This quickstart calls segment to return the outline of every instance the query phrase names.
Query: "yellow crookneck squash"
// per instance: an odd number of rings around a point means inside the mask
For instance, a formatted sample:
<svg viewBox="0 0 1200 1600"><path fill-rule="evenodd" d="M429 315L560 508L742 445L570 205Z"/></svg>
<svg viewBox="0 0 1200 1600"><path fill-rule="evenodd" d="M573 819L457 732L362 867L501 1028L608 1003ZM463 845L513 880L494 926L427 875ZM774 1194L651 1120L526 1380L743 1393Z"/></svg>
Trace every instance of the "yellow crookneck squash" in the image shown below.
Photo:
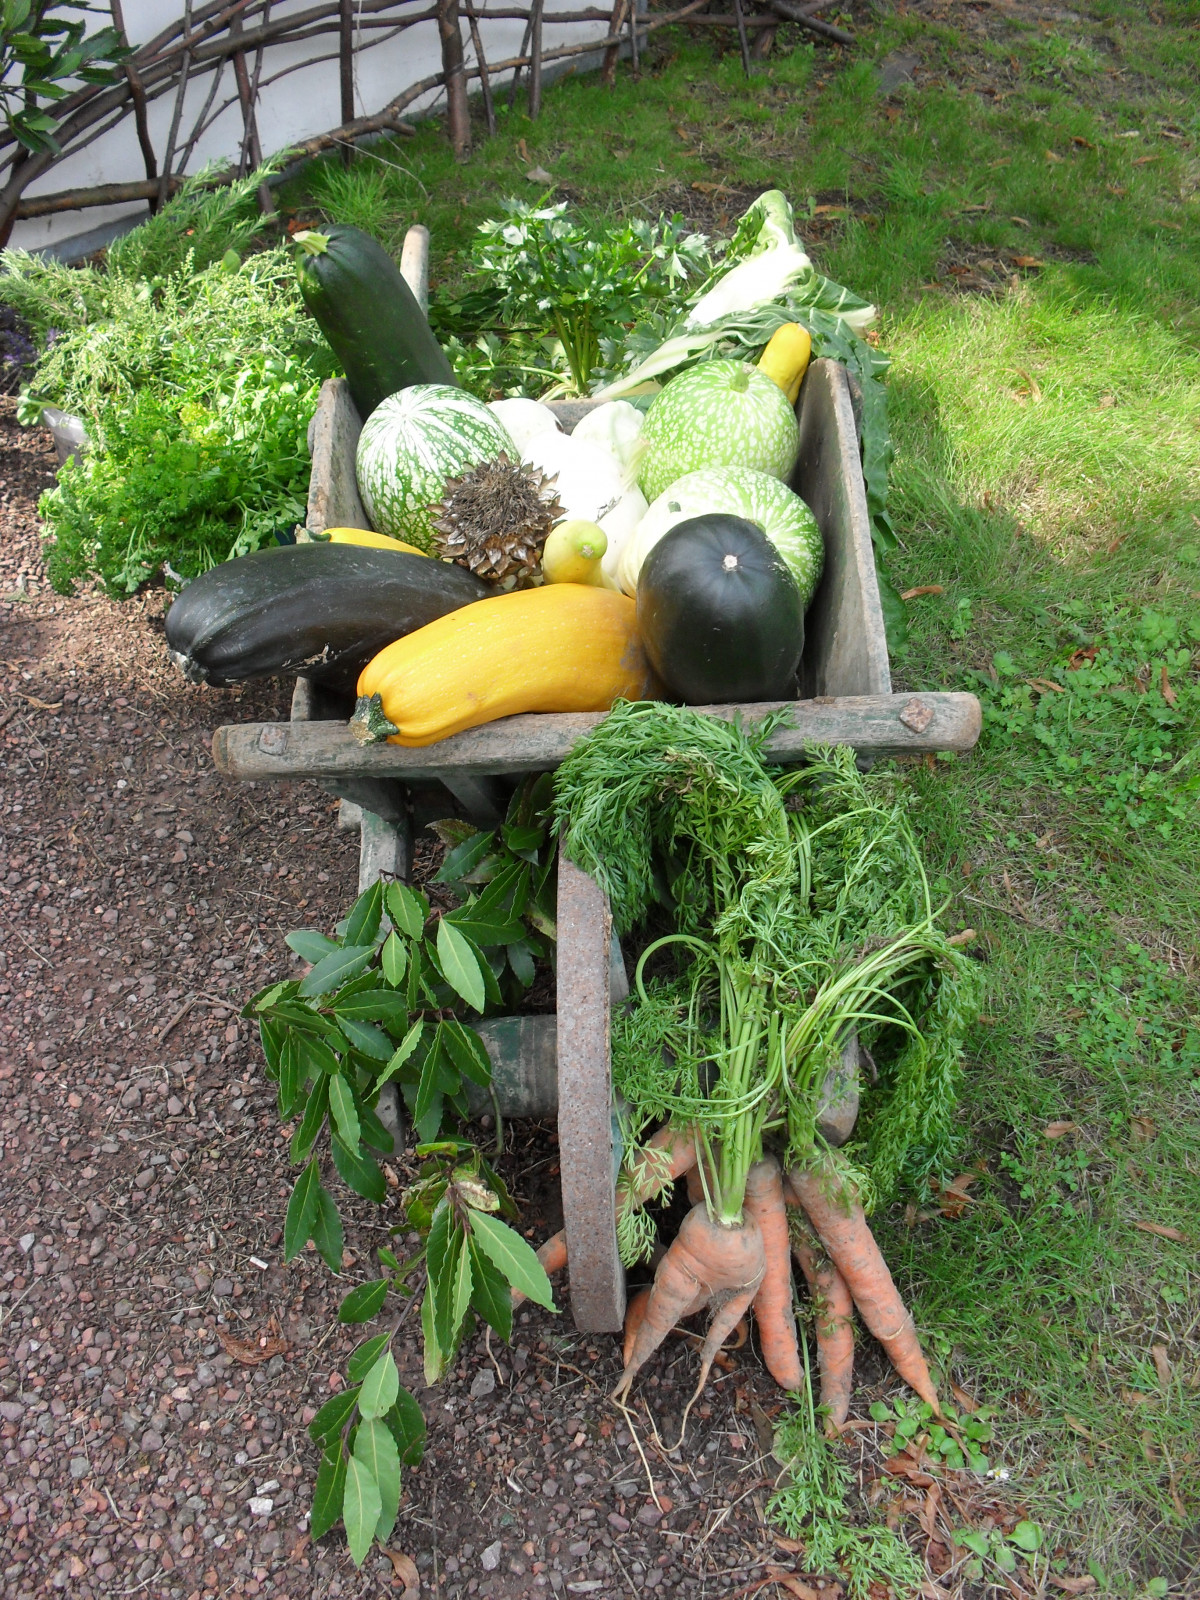
<svg viewBox="0 0 1200 1600"><path fill-rule="evenodd" d="M326 530L326 537L330 543L384 549L396 550L410 554L427 556L427 552L409 544L372 530L340 527Z"/></svg>
<svg viewBox="0 0 1200 1600"><path fill-rule="evenodd" d="M800 385L808 366L811 355L811 338L807 330L797 323L788 323L780 326L771 337L764 349L757 364L759 369L782 389L792 406L797 402Z"/></svg>
<svg viewBox="0 0 1200 1600"><path fill-rule="evenodd" d="M654 680L635 629L636 605L627 595L594 586L565 583L497 595L452 612L389 645L368 664L358 679L358 705L350 724L354 735L363 745L383 740L411 747L421 747L498 718L524 712L592 712L608 710L618 698L637 700L657 697Z"/></svg>

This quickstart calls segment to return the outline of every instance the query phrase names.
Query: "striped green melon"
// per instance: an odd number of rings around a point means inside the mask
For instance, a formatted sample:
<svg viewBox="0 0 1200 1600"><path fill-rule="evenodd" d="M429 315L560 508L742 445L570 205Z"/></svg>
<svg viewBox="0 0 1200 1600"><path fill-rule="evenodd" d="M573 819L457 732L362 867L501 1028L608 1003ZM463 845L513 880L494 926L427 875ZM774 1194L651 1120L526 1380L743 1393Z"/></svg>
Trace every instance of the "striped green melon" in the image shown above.
<svg viewBox="0 0 1200 1600"><path fill-rule="evenodd" d="M673 484L650 505L622 552L617 578L622 590L634 597L642 563L661 538L679 522L716 512L743 518L761 528L783 558L798 586L802 606L807 609L823 570L824 544L815 516L805 502L778 479L760 471L737 468L720 468L692 472Z"/></svg>
<svg viewBox="0 0 1200 1600"><path fill-rule="evenodd" d="M794 466L800 444L796 416L779 386L747 361L719 359L701 363L673 378L650 405L641 434L644 452L638 485L651 503L670 485L692 471L729 466L752 468L786 480Z"/></svg>
<svg viewBox="0 0 1200 1600"><path fill-rule="evenodd" d="M429 551L434 538L428 509L441 501L446 481L505 451L514 463L521 458L505 426L487 406L463 389L441 384L418 384L388 397L372 412L363 427L357 448L356 469L360 494L374 529Z"/></svg>

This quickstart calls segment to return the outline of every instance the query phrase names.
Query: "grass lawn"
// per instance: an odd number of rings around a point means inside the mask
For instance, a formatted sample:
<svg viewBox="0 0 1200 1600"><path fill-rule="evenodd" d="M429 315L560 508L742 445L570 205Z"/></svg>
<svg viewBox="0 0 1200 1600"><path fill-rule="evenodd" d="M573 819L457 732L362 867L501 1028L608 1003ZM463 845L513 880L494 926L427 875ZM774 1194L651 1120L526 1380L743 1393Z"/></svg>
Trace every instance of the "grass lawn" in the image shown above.
<svg viewBox="0 0 1200 1600"><path fill-rule="evenodd" d="M978 929L988 964L986 1015L971 1039L960 1159L976 1176L963 1214L948 1218L922 1195L877 1220L882 1242L946 1377L999 1410L993 1459L1010 1469L1008 1489L1069 1572L1092 1574L1097 1595L1196 1595L1200 1476L1200 1006L1200 906L1195 868L1200 855L1200 122L1198 11L1185 1L1080 0L1057 12L993 2L853 10L858 48L839 53L787 29L748 83L735 53L681 31L657 37L639 82L623 66L616 91L570 77L549 89L537 124L515 107L467 165L455 166L437 125L307 180L334 218L372 227L393 245L415 217L432 226L436 271L447 279L474 226L539 163L582 206L649 214L680 209L716 227L769 185L787 191L818 266L880 304L880 342L891 352L897 588L938 587L910 602L911 638L893 665L901 685L973 689L985 703L985 734L972 756L905 770L928 853L957 923ZM881 92L883 60L910 79Z"/></svg>

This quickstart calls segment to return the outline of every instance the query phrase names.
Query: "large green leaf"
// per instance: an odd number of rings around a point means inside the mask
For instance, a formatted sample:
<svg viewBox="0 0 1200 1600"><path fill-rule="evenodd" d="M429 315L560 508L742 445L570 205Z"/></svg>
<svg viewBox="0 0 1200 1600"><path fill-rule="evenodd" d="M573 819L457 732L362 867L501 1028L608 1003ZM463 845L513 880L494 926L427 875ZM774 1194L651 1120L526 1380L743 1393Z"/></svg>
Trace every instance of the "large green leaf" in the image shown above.
<svg viewBox="0 0 1200 1600"><path fill-rule="evenodd" d="M429 913L429 902L423 894L397 882L387 885L384 897L387 913L396 930L411 940L420 939Z"/></svg>
<svg viewBox="0 0 1200 1600"><path fill-rule="evenodd" d="M285 943L304 961L314 965L318 963L332 952L340 948L339 941L313 929L301 929L288 933L285 937Z"/></svg>
<svg viewBox="0 0 1200 1600"><path fill-rule="evenodd" d="M476 1011L483 1012L486 1002L486 990L484 978L474 951L465 936L447 920L443 919L438 923L437 950L444 977L453 990Z"/></svg>
<svg viewBox="0 0 1200 1600"><path fill-rule="evenodd" d="M322 1185L318 1194L318 1209L312 1236L320 1254L332 1271L341 1272L344 1247L344 1235L338 1207L329 1193Z"/></svg>
<svg viewBox="0 0 1200 1600"><path fill-rule="evenodd" d="M391 1409L399 1391L399 1378L395 1361L390 1351L385 1349L363 1379L358 1398L359 1414L365 1418L381 1416Z"/></svg>
<svg viewBox="0 0 1200 1600"><path fill-rule="evenodd" d="M337 1439L325 1449L318 1469L310 1515L309 1533L314 1541L319 1539L333 1527L342 1515L347 1466L341 1440Z"/></svg>
<svg viewBox="0 0 1200 1600"><path fill-rule="evenodd" d="M320 1185L319 1170L315 1161L310 1161L297 1179L290 1198L285 1219L284 1238L285 1260L290 1261L302 1250L311 1236L317 1214Z"/></svg>
<svg viewBox="0 0 1200 1600"><path fill-rule="evenodd" d="M445 919L479 946L501 946L516 943L525 936L523 923L500 916L494 919L473 917L469 907L460 914L455 912Z"/></svg>
<svg viewBox="0 0 1200 1600"><path fill-rule="evenodd" d="M550 1282L534 1251L522 1238L504 1223L482 1211L471 1211L470 1223L473 1236L507 1282L530 1299L552 1311L557 1311Z"/></svg>
<svg viewBox="0 0 1200 1600"><path fill-rule="evenodd" d="M349 994L339 994L332 1003L340 1025L343 1029L347 1019L365 1022L380 1022L392 1026L406 1026L407 1016L402 997L391 988L374 985Z"/></svg>
<svg viewBox="0 0 1200 1600"><path fill-rule="evenodd" d="M358 1389L356 1385L335 1395L321 1407L309 1426L308 1433L313 1442L326 1446L340 1436L341 1430L356 1406Z"/></svg>
<svg viewBox="0 0 1200 1600"><path fill-rule="evenodd" d="M408 960L408 948L405 942L394 930L388 936L382 948L380 958L382 971L388 983L397 987L403 980Z"/></svg>
<svg viewBox="0 0 1200 1600"><path fill-rule="evenodd" d="M423 1369L427 1386L432 1387L440 1380L449 1362L449 1353L443 1351L438 1341L435 1312L435 1297L428 1286L422 1298L421 1315L423 1338Z"/></svg>
<svg viewBox="0 0 1200 1600"><path fill-rule="evenodd" d="M394 1139L370 1105L360 1099L358 1106L362 1141L383 1154L392 1154L394 1150Z"/></svg>
<svg viewBox="0 0 1200 1600"><path fill-rule="evenodd" d="M433 881L452 884L460 882L466 878L484 858L495 843L495 832L472 832L449 851Z"/></svg>
<svg viewBox="0 0 1200 1600"><path fill-rule="evenodd" d="M454 1019L446 1019L441 1025L447 1049L458 1071L480 1087L488 1088L492 1081L492 1066L486 1049L480 1036Z"/></svg>
<svg viewBox="0 0 1200 1600"><path fill-rule="evenodd" d="M487 1254L481 1250L476 1239L472 1236L468 1242L472 1271L472 1284L471 1303L476 1311L506 1343L511 1338L513 1310L510 1288Z"/></svg>
<svg viewBox="0 0 1200 1600"><path fill-rule="evenodd" d="M427 1428L421 1408L415 1398L405 1387L401 1386L395 1403L384 1419L396 1440L402 1465L414 1467L420 1463L424 1452Z"/></svg>
<svg viewBox="0 0 1200 1600"><path fill-rule="evenodd" d="M290 1157L293 1164L306 1159L324 1122L328 1108L329 1078L322 1073L310 1092L302 1120L293 1137L290 1149Z"/></svg>
<svg viewBox="0 0 1200 1600"><path fill-rule="evenodd" d="M361 1566L372 1545L382 1509L380 1489L373 1475L365 1464L353 1454L346 1464L346 1469L342 1513L349 1549L356 1566Z"/></svg>
<svg viewBox="0 0 1200 1600"><path fill-rule="evenodd" d="M372 1157L362 1149L355 1151L349 1148L335 1132L331 1139L331 1150L335 1166L345 1182L358 1194L381 1205L386 1197L386 1183L378 1166Z"/></svg>
<svg viewBox="0 0 1200 1600"><path fill-rule="evenodd" d="M341 1028L353 1048L375 1061L387 1062L393 1054L395 1046L391 1038L380 1028L371 1023L350 1019L339 1011L338 1015ZM406 1010L401 1006L399 1016L402 1021L408 1016Z"/></svg>
<svg viewBox="0 0 1200 1600"><path fill-rule="evenodd" d="M299 994L306 996L319 996L330 992L365 969L374 954L374 945L347 945L336 950L317 963L301 982Z"/></svg>
<svg viewBox="0 0 1200 1600"><path fill-rule="evenodd" d="M359 1154L361 1129L353 1092L347 1080L342 1075L333 1075L329 1081L329 1103L335 1126L343 1142L355 1155Z"/></svg>
<svg viewBox="0 0 1200 1600"><path fill-rule="evenodd" d="M347 1376L350 1382L357 1384L374 1365L379 1355L388 1344L392 1336L389 1331L362 1342L352 1353L347 1363Z"/></svg>
<svg viewBox="0 0 1200 1600"><path fill-rule="evenodd" d="M346 924L345 942L347 946L373 945L380 927L383 903L383 884L377 881L360 895L351 911Z"/></svg>
<svg viewBox="0 0 1200 1600"><path fill-rule="evenodd" d="M390 1279L382 1278L356 1286L343 1299L338 1311L338 1321L344 1323L358 1323L370 1320L379 1310L386 1298L390 1284Z"/></svg>
<svg viewBox="0 0 1200 1600"><path fill-rule="evenodd" d="M396 1075L407 1061L419 1044L424 1028L424 1021L419 1017L409 1030L389 1060L387 1065L379 1076L376 1084L381 1085L387 1082Z"/></svg>
<svg viewBox="0 0 1200 1600"><path fill-rule="evenodd" d="M278 1021L265 1017L259 1017L259 1033L261 1046L267 1063L269 1075L275 1077L279 1075L281 1054L285 1044L290 1035L289 1031Z"/></svg>
<svg viewBox="0 0 1200 1600"><path fill-rule="evenodd" d="M278 1062L278 1111L282 1121L290 1120L300 1100L303 1091L305 1078L300 1040L296 1034L289 1030L284 1040Z"/></svg>
<svg viewBox="0 0 1200 1600"><path fill-rule="evenodd" d="M360 1425L354 1441L353 1457L364 1465L374 1479L380 1495L381 1509L375 1532L379 1541L386 1541L394 1525L398 1509L400 1490L400 1461L397 1443L386 1422L378 1418L369 1418Z"/></svg>

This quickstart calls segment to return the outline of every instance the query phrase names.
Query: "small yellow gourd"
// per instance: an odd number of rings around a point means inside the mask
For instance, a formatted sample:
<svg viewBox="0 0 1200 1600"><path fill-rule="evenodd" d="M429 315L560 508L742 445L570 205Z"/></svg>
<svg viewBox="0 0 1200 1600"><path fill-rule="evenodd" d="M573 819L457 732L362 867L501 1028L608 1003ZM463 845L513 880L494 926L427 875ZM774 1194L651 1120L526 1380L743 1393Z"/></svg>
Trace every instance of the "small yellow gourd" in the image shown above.
<svg viewBox="0 0 1200 1600"><path fill-rule="evenodd" d="M326 530L328 541L332 543L394 550L415 555L428 554L414 546L373 530L339 527Z"/></svg>
<svg viewBox="0 0 1200 1600"><path fill-rule="evenodd" d="M603 572L601 562L608 545L607 535L597 523L579 519L572 519L560 523L552 529L546 540L541 559L543 580L546 584L573 583L616 588Z"/></svg>
<svg viewBox="0 0 1200 1600"><path fill-rule="evenodd" d="M488 597L444 616L387 646L365 667L358 681L359 702L349 726L363 745L383 740L411 747L424 746L492 720L524 712L592 712L608 710L617 698L636 700L654 697L654 680L635 629L636 603L621 593L589 585L562 583Z"/></svg>
<svg viewBox="0 0 1200 1600"><path fill-rule="evenodd" d="M757 364L759 369L782 389L793 406L797 402L800 385L811 357L811 338L807 330L797 323L787 323L778 328L765 347Z"/></svg>

